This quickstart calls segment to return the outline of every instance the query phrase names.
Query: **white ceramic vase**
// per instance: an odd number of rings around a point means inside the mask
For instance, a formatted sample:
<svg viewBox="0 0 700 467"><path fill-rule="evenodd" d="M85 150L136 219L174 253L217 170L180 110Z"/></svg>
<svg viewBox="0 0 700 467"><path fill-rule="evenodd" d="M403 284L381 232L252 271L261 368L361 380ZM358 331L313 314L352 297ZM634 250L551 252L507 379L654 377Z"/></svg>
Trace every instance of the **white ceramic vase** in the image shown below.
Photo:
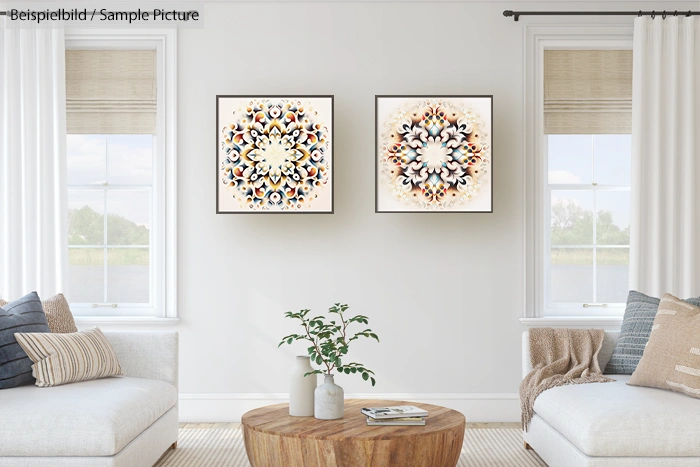
<svg viewBox="0 0 700 467"><path fill-rule="evenodd" d="M290 389L289 412L289 416L306 417L314 416L314 394L317 384L317 379L316 375L303 376L313 370L310 363L310 356L296 356L296 363L291 372L290 379Z"/></svg>
<svg viewBox="0 0 700 467"><path fill-rule="evenodd" d="M324 374L324 382L316 388L315 392L314 413L315 418L325 420L333 420L343 418L344 414L344 392L342 388L334 383L334 375Z"/></svg>

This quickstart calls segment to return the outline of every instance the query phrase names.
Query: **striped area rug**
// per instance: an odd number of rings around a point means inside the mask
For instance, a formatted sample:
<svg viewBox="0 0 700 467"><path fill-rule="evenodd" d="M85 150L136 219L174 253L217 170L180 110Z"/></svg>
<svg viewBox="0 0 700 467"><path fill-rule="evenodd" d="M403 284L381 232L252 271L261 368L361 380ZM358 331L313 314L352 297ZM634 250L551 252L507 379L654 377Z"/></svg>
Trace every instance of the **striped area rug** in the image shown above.
<svg viewBox="0 0 700 467"><path fill-rule="evenodd" d="M205 423L200 426L188 426L180 429L178 448L168 452L154 467L250 467L245 451L242 431L238 424L212 428ZM514 467L547 466L533 451L526 451L523 446L522 435L520 429L506 428L477 428L466 430L464 443L457 467Z"/></svg>

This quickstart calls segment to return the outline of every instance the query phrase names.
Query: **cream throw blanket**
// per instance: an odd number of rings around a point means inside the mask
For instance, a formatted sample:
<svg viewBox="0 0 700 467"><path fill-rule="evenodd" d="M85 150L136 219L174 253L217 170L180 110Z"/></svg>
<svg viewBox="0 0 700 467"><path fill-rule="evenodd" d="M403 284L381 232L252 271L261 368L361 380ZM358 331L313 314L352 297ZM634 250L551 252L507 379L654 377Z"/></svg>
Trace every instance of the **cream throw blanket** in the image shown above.
<svg viewBox="0 0 700 467"><path fill-rule="evenodd" d="M615 380L603 376L598 363L598 355L603 341L604 331L599 329L572 329L532 328L529 332L530 358L533 370L524 378L520 385L521 419L523 428L526 432L532 417L535 400L543 391L554 387L571 384L579 384L595 382L610 382Z"/></svg>

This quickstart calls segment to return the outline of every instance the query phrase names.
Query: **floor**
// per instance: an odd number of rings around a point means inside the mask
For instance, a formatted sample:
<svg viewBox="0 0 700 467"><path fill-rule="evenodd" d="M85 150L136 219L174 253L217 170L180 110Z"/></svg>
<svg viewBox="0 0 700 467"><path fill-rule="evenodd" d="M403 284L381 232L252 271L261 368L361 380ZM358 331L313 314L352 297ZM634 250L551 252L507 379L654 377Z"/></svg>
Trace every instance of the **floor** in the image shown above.
<svg viewBox="0 0 700 467"><path fill-rule="evenodd" d="M168 449L155 467L250 467L245 450L242 428L240 423L181 423L177 449ZM531 450L526 450L523 445L520 423L468 423L457 467L546 467L545 463Z"/></svg>
<svg viewBox="0 0 700 467"><path fill-rule="evenodd" d="M234 429L240 427L240 423L180 423L179 426L182 429ZM466 425L467 429L495 429L499 428L508 429L516 429L521 427L520 423L467 423Z"/></svg>

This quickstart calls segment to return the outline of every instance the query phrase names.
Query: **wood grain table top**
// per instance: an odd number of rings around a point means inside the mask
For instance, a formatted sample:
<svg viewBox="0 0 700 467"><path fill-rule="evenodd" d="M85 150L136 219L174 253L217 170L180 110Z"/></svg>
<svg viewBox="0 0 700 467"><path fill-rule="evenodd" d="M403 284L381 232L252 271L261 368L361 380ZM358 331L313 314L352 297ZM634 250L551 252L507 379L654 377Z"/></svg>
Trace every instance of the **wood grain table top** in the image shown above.
<svg viewBox="0 0 700 467"><path fill-rule="evenodd" d="M345 403L344 419L335 420L319 420L312 417L291 417L288 413L288 404L281 404L264 407L247 412L242 417L241 424L245 429L292 438L309 438L323 440L341 440L351 438L370 440L388 440L407 437L418 437L465 426L466 421L464 415L454 410L440 406L413 402L361 399L347 399ZM429 411L425 426L366 426L366 416L360 413L360 408L369 407L398 406L399 405L413 405Z"/></svg>

